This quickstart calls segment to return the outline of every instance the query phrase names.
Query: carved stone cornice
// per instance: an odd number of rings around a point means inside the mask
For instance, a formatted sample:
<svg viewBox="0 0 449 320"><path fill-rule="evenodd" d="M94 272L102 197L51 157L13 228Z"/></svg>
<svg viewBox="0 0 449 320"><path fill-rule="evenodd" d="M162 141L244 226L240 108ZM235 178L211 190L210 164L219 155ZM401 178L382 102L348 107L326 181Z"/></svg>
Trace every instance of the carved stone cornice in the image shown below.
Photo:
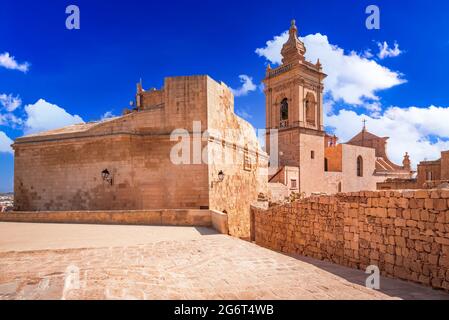
<svg viewBox="0 0 449 320"><path fill-rule="evenodd" d="M273 92L276 93L283 91L290 88L294 85L295 85L295 79L290 79L292 80L285 81L273 87L272 88Z"/></svg>
<svg viewBox="0 0 449 320"><path fill-rule="evenodd" d="M305 88L316 92L321 91L321 93L324 89L323 85L318 79L315 81L302 76L296 76L289 79L285 79L285 80L280 82L276 85L269 87L265 88L265 93L270 92L270 90L272 90L271 92L277 93L285 90L290 88L291 87L296 85L298 86L302 86Z"/></svg>

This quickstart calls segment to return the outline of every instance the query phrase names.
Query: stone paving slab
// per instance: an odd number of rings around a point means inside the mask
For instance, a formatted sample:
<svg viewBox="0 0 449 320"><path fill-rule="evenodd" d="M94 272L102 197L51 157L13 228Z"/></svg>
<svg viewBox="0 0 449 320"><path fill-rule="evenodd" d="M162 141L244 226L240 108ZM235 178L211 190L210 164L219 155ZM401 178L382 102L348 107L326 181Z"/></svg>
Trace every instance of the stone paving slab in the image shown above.
<svg viewBox="0 0 449 320"><path fill-rule="evenodd" d="M365 288L363 272L308 258L287 256L226 235L204 235L191 238L158 241L154 239L148 243L136 245L21 251L0 252L0 299L449 299L449 294L402 281L382 278L381 287L385 285L384 291L377 291ZM0 243L4 237L0 235Z"/></svg>

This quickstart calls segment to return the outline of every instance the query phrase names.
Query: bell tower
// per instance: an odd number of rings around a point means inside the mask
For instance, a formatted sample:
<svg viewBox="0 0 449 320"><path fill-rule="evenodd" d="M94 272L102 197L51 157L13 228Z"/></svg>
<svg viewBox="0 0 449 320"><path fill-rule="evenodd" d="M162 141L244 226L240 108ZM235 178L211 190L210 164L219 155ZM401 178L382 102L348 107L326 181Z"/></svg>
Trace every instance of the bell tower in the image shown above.
<svg viewBox="0 0 449 320"><path fill-rule="evenodd" d="M266 75L264 80L266 99L266 127L281 129L295 127L300 127L319 131L323 131L323 105L322 107L323 80L326 76L322 71L322 67L319 60L314 64L305 60L306 49L303 42L298 38L295 20L292 20L290 28L288 41L284 44L281 52L282 56L282 63L279 67L272 69L269 64L266 70Z"/></svg>
<svg viewBox="0 0 449 320"><path fill-rule="evenodd" d="M291 166L300 167L300 171L309 166L308 162L312 161L317 170L321 168L324 173L324 139L323 110L323 81L326 76L322 70L322 66L319 59L315 64L305 60L306 47L298 37L298 31L294 20L292 20L289 31L289 38L283 46L281 51L282 59L282 64L274 69L267 65L265 78L263 82L265 87L266 105L266 127L267 131L266 140L267 150L270 154L270 143L274 143L270 136L270 129L277 129L278 141L278 154L279 166Z"/></svg>

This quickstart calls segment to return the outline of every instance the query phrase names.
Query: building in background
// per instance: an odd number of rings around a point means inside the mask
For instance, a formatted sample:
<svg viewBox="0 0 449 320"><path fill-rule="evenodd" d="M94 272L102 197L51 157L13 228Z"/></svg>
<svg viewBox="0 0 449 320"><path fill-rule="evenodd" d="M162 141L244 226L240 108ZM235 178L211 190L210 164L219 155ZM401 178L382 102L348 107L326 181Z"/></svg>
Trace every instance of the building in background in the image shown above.
<svg viewBox="0 0 449 320"><path fill-rule="evenodd" d="M13 209L14 199L14 195L11 193L7 193L3 194L0 194L0 212L12 211Z"/></svg>
<svg viewBox="0 0 449 320"><path fill-rule="evenodd" d="M418 164L417 169L417 177L407 179L395 178L389 179L383 182L378 183L378 189L383 190L417 189L425 189L449 187L449 151L442 151L440 159L431 161L423 161Z"/></svg>
<svg viewBox="0 0 449 320"><path fill-rule="evenodd" d="M313 63L305 60L306 47L298 37L296 23L292 20L288 40L283 46L281 53L283 58L280 66L273 69L268 65L264 81L266 100L266 146L269 154L278 153L279 168L271 168L269 174L269 188L272 199L286 198L293 192L308 195L315 193L332 193L366 190L376 190L378 182L391 178L411 178L412 172L408 155L405 156L403 166L396 165L388 159L386 152L386 143L388 138L380 138L368 132L364 126L361 132L347 143L337 144L338 138L325 133L323 118L323 82L325 78L320 61Z"/></svg>

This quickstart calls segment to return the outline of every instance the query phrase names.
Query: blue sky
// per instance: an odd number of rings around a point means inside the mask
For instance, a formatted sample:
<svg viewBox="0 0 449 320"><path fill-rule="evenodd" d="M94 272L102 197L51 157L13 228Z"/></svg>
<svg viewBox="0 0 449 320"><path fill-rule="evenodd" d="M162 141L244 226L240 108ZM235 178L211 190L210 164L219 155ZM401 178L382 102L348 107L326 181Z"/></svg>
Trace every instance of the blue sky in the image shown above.
<svg viewBox="0 0 449 320"><path fill-rule="evenodd" d="M278 50L266 43L287 30L291 19L296 19L300 35L310 47L308 57L324 56L323 65L326 72L332 75L328 88L326 103L326 123L343 141L360 130L362 117L368 119L368 127L373 133L390 136L389 151L393 160L400 162L403 151L409 151L415 162L427 158L437 158L440 149L449 149L449 84L447 80L449 48L449 1L417 1L234 1L219 2L211 1L19 1L2 0L0 14L0 104L0 139L4 140L0 152L0 192L11 191L13 178L13 155L4 143L25 134L74 122L98 120L107 113L119 115L134 97L136 83L142 77L144 88L161 86L165 76L207 74L237 90L242 86L240 75L246 75L246 86L235 100L236 110L257 128L265 128L265 99L259 87L270 58L256 53L256 49ZM381 30L368 30L365 26L365 7L375 3L380 9ZM80 7L80 30L65 29L66 7L72 3ZM380 55L383 43L386 55Z"/></svg>

